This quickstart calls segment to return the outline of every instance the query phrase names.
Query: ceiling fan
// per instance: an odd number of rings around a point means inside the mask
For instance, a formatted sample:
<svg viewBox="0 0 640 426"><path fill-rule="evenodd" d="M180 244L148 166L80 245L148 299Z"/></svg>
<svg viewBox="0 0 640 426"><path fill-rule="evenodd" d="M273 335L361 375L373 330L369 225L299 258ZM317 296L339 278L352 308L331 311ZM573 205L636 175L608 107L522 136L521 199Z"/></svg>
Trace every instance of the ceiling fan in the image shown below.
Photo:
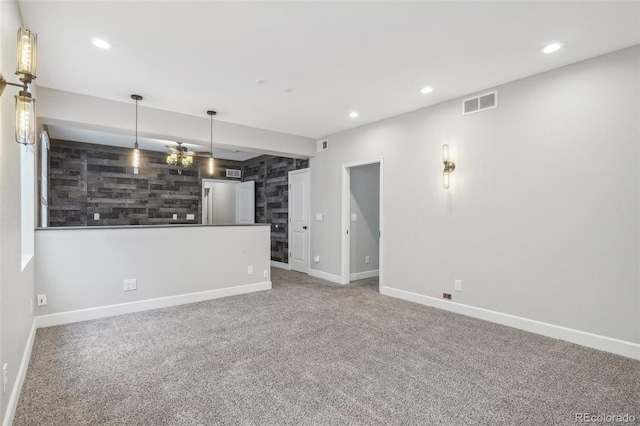
<svg viewBox="0 0 640 426"><path fill-rule="evenodd" d="M166 163L171 167L177 167L188 168L193 162L193 157L195 153L188 150L188 148L182 145L182 142L176 142L178 146L173 146L165 145L171 152L167 155L166 159ZM181 174L181 169L179 169L177 173Z"/></svg>

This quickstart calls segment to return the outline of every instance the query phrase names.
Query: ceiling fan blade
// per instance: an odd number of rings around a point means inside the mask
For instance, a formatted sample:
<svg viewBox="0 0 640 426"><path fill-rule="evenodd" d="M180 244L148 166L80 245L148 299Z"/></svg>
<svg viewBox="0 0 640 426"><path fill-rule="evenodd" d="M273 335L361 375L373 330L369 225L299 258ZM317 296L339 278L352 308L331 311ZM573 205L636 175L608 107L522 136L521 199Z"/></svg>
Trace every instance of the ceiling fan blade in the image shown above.
<svg viewBox="0 0 640 426"><path fill-rule="evenodd" d="M207 157L211 155L211 152L209 151L198 151L191 153L196 156L207 156Z"/></svg>

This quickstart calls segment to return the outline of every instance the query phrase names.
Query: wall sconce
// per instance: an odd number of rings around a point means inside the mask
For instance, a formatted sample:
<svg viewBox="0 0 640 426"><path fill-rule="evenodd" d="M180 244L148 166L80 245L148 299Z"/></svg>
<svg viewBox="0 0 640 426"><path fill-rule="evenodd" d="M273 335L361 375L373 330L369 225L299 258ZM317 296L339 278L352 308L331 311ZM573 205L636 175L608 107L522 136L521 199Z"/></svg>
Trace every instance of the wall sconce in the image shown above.
<svg viewBox="0 0 640 426"><path fill-rule="evenodd" d="M444 165L443 176L443 189L449 189L450 185L450 173L455 170L455 164L450 160L449 151L449 146L445 143L442 147L442 161Z"/></svg>
<svg viewBox="0 0 640 426"><path fill-rule="evenodd" d="M18 31L17 50L17 59L16 72L22 84L11 83L6 81L0 73L0 96L8 85L22 88L16 96L15 111L16 118L15 127L15 134L16 142L25 145L33 145L35 142L35 100L32 96L30 89L30 85L36 77L37 39L37 35L29 30L20 28Z"/></svg>

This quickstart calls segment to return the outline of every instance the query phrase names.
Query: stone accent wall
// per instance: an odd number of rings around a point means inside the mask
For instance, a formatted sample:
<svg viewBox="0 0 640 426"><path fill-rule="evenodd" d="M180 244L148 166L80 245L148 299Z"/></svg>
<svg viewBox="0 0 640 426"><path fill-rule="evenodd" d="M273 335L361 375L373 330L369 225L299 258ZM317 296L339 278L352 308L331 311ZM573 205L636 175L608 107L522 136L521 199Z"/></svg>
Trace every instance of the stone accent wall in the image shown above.
<svg viewBox="0 0 640 426"><path fill-rule="evenodd" d="M165 164L165 153L142 150L139 174L134 174L131 165L131 149L58 140L52 140L49 155L49 226L91 226L201 223L201 209L202 177L206 177L206 159L196 158L193 165L179 174L177 169ZM242 169L242 163L228 160L216 160L216 179L224 179L226 168ZM194 220L186 220L186 214L194 214ZM100 213L100 220L94 220L94 213ZM177 213L177 220L172 218Z"/></svg>
<svg viewBox="0 0 640 426"><path fill-rule="evenodd" d="M141 150L141 166L138 174L134 174L131 165L132 149L59 140L51 140L49 155L49 226L97 226L202 223L202 178L238 180L226 178L226 168L242 169L242 181L255 181L256 199L256 223L271 223L271 260L288 264L288 172L310 166L307 160L268 156L261 156L244 162L216 159L216 171L214 177L207 174L206 158L195 158L193 165L179 174L177 169L165 164L166 153ZM194 220L186 220L186 214L194 214ZM100 218L94 221L94 213L100 213Z"/></svg>
<svg viewBox="0 0 640 426"><path fill-rule="evenodd" d="M263 156L243 162L243 181L255 181L256 195L256 223L271 223L271 260L288 264L288 172L309 167L309 159L298 159L268 156Z"/></svg>

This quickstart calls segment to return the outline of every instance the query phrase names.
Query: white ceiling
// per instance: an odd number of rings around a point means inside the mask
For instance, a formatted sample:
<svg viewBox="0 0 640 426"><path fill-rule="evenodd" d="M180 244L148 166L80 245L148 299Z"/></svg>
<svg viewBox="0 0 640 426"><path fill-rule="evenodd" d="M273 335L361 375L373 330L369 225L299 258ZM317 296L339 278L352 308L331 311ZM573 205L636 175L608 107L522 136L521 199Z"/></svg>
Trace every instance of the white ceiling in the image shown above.
<svg viewBox="0 0 640 426"><path fill-rule="evenodd" d="M38 32L38 85L130 103L132 92L145 97L140 105L204 117L206 109L218 110L218 120L316 138L451 99L504 83L640 43L640 2L526 1L419 2L383 1L330 2L110 1L19 1L25 27ZM542 55L537 49L552 41L563 41L566 47L553 55ZM90 43L97 36L113 44L111 50L100 50ZM435 90L426 96L419 89L428 84ZM352 109L361 113L357 120L347 117Z"/></svg>
<svg viewBox="0 0 640 426"><path fill-rule="evenodd" d="M51 139L55 139L86 143L131 148L134 139L131 135L68 127L64 126L48 125L47 130ZM210 151L209 147L178 141L149 138L139 136L138 139L140 149L165 152L169 152L168 146L177 146L177 142L182 142L185 147L192 151L198 152L204 150ZM241 151L228 150L214 147L214 156L219 159L224 159L238 161L243 161L257 157L264 154Z"/></svg>

